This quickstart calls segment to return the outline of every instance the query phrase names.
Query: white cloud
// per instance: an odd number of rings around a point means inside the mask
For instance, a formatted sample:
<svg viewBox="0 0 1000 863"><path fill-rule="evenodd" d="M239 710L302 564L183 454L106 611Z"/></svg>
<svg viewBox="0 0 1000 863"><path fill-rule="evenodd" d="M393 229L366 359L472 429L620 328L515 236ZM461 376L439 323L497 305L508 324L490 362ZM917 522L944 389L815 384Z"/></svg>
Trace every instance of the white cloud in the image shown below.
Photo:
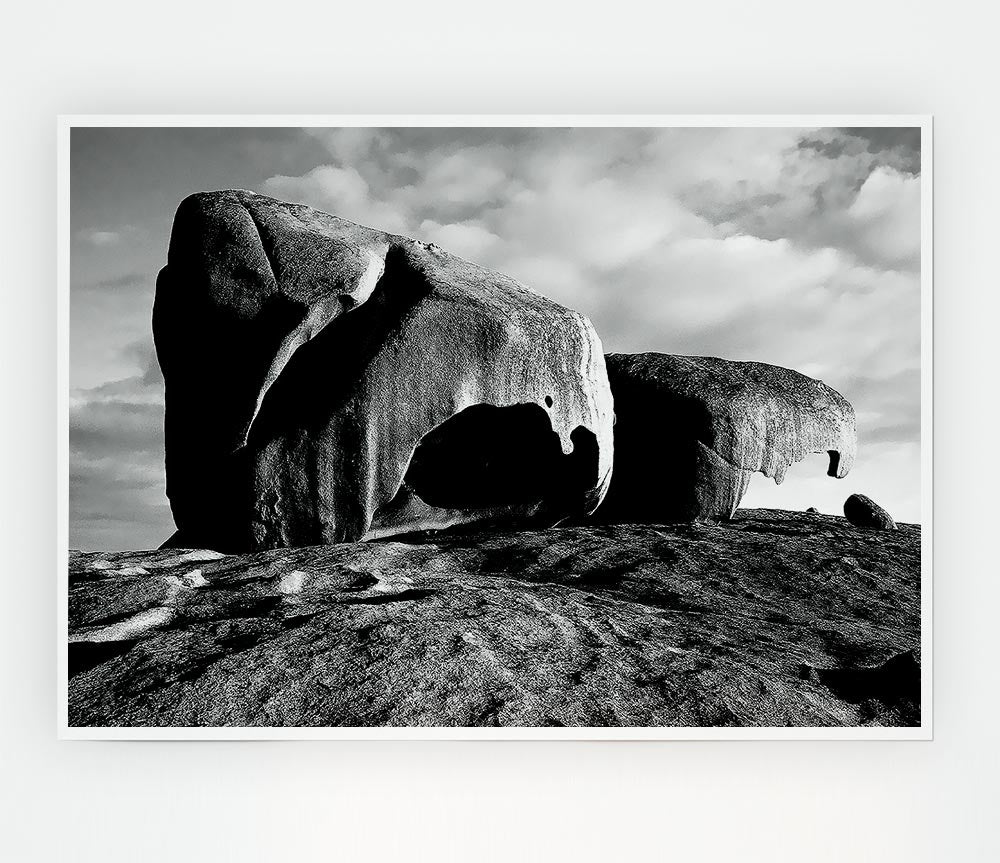
<svg viewBox="0 0 1000 863"><path fill-rule="evenodd" d="M873 255L891 265L914 266L919 263L920 239L920 177L903 174L890 168L877 168L868 176L846 214L855 221L860 238Z"/></svg>
<svg viewBox="0 0 1000 863"><path fill-rule="evenodd" d="M428 218L419 225L419 238L436 244L453 253L476 262L492 248L502 242L499 237L474 222L442 225Z"/></svg>
<svg viewBox="0 0 1000 863"><path fill-rule="evenodd" d="M389 136L384 130L360 127L346 127L334 129L311 128L305 130L307 135L320 140L340 165L348 165L369 157L372 152L383 148L387 145Z"/></svg>
<svg viewBox="0 0 1000 863"><path fill-rule="evenodd" d="M111 229L103 227L95 228L89 228L77 231L76 236L86 244L97 249L122 245L128 242L143 239L145 232L133 224L124 224Z"/></svg>
<svg viewBox="0 0 1000 863"><path fill-rule="evenodd" d="M454 204L484 205L488 203L501 192L507 180L507 175L493 160L484 159L481 147L465 151L452 152L429 164L421 185L433 190L440 200Z"/></svg>
<svg viewBox="0 0 1000 863"><path fill-rule="evenodd" d="M98 247L102 247L114 245L120 242L122 238L122 233L113 231L96 230L83 232L81 236L85 241L94 246Z"/></svg>
<svg viewBox="0 0 1000 863"><path fill-rule="evenodd" d="M707 144L706 158L694 158L678 193L691 208L711 220L723 234L746 233L770 239L786 238L805 248L840 247L873 266L919 268L915 252L919 245L919 178L899 169L914 160L893 151L870 151L866 140L830 129L772 135L770 140L748 130L724 130ZM746 133L744 143L749 154L738 145L739 133ZM728 147L731 159L723 158Z"/></svg>
<svg viewBox="0 0 1000 863"><path fill-rule="evenodd" d="M263 183L261 189L266 194L280 199L309 205L349 220L390 232L401 232L408 229L409 222L401 208L378 200L371 193L368 184L355 168L322 165L299 177L279 175L270 178Z"/></svg>
<svg viewBox="0 0 1000 863"><path fill-rule="evenodd" d="M599 295L596 289L585 277L580 267L570 259L556 255L533 254L522 257L507 258L501 268L509 275L542 294L570 306L580 309L595 304Z"/></svg>
<svg viewBox="0 0 1000 863"><path fill-rule="evenodd" d="M369 196L368 183L352 168L339 168L328 164L313 169L303 176L295 177L280 175L269 178L262 187L266 194L296 203L303 203L335 212L344 209L351 209L367 203Z"/></svg>
<svg viewBox="0 0 1000 863"><path fill-rule="evenodd" d="M687 210L674 199L655 188L621 183L607 177L586 177L574 173L554 171L541 188L519 194L504 206L495 208L484 216L487 226L512 246L548 255L559 254L578 264L607 270L640 260L660 244L672 238L709 235L712 229L704 220Z"/></svg>

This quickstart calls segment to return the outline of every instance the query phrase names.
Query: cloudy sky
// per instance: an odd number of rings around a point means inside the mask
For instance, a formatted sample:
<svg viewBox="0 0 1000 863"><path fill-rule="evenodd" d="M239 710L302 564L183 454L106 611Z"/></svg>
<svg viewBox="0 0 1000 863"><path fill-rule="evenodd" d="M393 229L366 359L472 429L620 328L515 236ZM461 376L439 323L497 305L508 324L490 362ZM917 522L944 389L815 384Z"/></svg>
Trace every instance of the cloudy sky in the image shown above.
<svg viewBox="0 0 1000 863"><path fill-rule="evenodd" d="M742 505L842 512L842 502L854 490L870 495L902 521L920 521L920 154L918 129L687 128L683 129L107 129L73 129L71 140L70 544L77 549L153 548L173 532L162 472L162 381L153 353L150 324L155 276L165 259L172 214L183 196L205 189L244 188L312 205L363 224L419 238L506 273L592 318L608 351L711 355L785 365L823 380L847 396L858 412L859 458L851 475L840 481L825 476L825 456L814 456L792 468L782 486L757 475Z"/></svg>

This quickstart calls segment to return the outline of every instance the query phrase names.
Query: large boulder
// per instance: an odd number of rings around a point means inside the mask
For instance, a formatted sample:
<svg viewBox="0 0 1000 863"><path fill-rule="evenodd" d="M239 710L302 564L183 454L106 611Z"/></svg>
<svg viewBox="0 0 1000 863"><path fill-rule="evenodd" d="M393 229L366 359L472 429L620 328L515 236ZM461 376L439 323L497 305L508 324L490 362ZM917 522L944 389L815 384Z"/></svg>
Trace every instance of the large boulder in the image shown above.
<svg viewBox="0 0 1000 863"><path fill-rule="evenodd" d="M593 511L607 490L612 460L612 404L600 342L589 320L500 275L418 241L369 229L321 212L241 190L195 194L180 205L175 218L166 267L158 277L153 323L157 352L164 376L167 491L178 531L169 543L230 551L351 541L470 522L548 525Z"/></svg>
<svg viewBox="0 0 1000 863"><path fill-rule="evenodd" d="M839 393L821 382L791 370L762 363L648 353L606 355L616 414L614 475L607 496L593 518L603 522L657 522L731 519L755 471L781 482L788 467L813 452L830 452L829 476L842 477L851 469L857 448L854 409Z"/></svg>
<svg viewBox="0 0 1000 863"><path fill-rule="evenodd" d="M628 525L560 527L539 531L419 534L396 541L319 546L229 556L181 551L72 553L69 562L69 723L76 726L811 726L914 725L920 720L920 527L905 525L890 533L859 531L840 517L748 509L722 525Z"/></svg>

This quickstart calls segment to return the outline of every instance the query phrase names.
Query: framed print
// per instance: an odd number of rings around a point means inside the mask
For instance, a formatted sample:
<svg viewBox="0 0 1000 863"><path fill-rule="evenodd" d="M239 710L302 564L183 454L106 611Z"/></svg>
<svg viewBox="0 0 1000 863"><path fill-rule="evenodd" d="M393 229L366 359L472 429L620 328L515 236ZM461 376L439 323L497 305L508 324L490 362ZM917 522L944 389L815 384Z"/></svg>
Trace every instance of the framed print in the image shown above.
<svg viewBox="0 0 1000 863"><path fill-rule="evenodd" d="M60 118L61 475L59 733L68 738L928 739L931 734L932 140L927 116L81 117Z"/></svg>

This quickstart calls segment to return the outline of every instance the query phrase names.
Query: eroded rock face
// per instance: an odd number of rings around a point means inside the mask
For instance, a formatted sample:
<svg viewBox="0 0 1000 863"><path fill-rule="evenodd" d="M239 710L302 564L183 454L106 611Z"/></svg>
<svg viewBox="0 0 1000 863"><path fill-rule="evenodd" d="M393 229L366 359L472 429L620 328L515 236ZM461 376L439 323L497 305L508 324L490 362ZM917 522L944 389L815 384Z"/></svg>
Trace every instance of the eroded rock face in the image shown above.
<svg viewBox="0 0 1000 863"><path fill-rule="evenodd" d="M732 517L755 471L781 482L788 467L813 452L830 452L829 476L844 477L851 468L856 450L855 411L841 395L821 382L784 368L756 362L735 362L712 357L688 357L647 353L634 355L610 354L605 357L615 403L615 467L610 489L594 519L604 522L657 522L728 519Z"/></svg>
<svg viewBox="0 0 1000 863"><path fill-rule="evenodd" d="M166 386L166 487L178 531L170 543L232 551L357 540L471 522L548 525L593 511L607 490L612 458L612 405L600 342L587 318L537 295L513 280L416 241L366 228L318 211L242 191L200 193L182 202L175 219L167 265L158 277L153 331Z"/></svg>
<svg viewBox="0 0 1000 863"><path fill-rule="evenodd" d="M888 512L868 497L860 494L853 494L846 499L844 506L844 513L848 521L857 526L875 529L888 530L896 530L897 526L894 520Z"/></svg>
<svg viewBox="0 0 1000 863"><path fill-rule="evenodd" d="M920 527L903 524L891 534L859 531L840 517L749 509L722 525L630 525L559 527L546 530L427 535L395 541L319 546L228 556L198 550L70 554L69 724L127 726L457 726L836 726L917 724L920 716Z"/></svg>

